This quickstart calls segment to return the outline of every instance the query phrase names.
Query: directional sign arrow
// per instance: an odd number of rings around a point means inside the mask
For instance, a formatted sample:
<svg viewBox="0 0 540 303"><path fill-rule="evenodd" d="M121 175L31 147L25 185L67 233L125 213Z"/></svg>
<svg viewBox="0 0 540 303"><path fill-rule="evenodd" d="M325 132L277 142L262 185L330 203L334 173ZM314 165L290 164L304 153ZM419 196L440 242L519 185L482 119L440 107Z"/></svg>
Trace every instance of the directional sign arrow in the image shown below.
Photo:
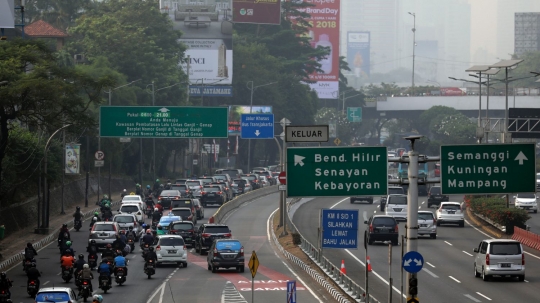
<svg viewBox="0 0 540 303"><path fill-rule="evenodd" d="M164 107L160 109L157 111L164 113L171 111L170 110Z"/></svg>
<svg viewBox="0 0 540 303"><path fill-rule="evenodd" d="M407 259L409 260L404 261L403 266L406 267L410 266L410 264L412 261L412 259Z"/></svg>
<svg viewBox="0 0 540 303"><path fill-rule="evenodd" d="M304 166L304 163L301 161L306 158L305 157L297 155L294 155L294 165L296 166L298 163L300 166Z"/></svg>
<svg viewBox="0 0 540 303"><path fill-rule="evenodd" d="M260 134L259 130L256 130L255 133L256 136L258 137Z"/></svg>
<svg viewBox="0 0 540 303"><path fill-rule="evenodd" d="M522 151L520 151L516 158L513 160L517 160L519 161L519 165L523 165L523 161L526 160L528 160L528 158L524 155Z"/></svg>
<svg viewBox="0 0 540 303"><path fill-rule="evenodd" d="M422 264L423 264L421 260L414 259L413 261L416 263L416 266L422 266Z"/></svg>

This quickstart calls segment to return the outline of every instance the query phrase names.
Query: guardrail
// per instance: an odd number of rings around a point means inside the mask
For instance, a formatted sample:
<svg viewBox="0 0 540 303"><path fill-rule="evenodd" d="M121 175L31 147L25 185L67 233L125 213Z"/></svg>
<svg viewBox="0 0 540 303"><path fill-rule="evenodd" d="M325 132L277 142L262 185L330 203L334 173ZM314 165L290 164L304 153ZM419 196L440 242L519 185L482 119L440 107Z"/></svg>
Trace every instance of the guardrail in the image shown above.
<svg viewBox="0 0 540 303"><path fill-rule="evenodd" d="M540 235L538 235L527 230L518 227L514 227L514 232L511 238L518 241L522 244L535 249L540 250Z"/></svg>
<svg viewBox="0 0 540 303"><path fill-rule="evenodd" d="M251 200L271 194L278 192L278 186L270 186L265 188L259 189L237 196L232 200L226 203L219 207L219 209L215 212L213 216L209 218L209 223L221 223L226 216L233 210L237 208L242 204Z"/></svg>

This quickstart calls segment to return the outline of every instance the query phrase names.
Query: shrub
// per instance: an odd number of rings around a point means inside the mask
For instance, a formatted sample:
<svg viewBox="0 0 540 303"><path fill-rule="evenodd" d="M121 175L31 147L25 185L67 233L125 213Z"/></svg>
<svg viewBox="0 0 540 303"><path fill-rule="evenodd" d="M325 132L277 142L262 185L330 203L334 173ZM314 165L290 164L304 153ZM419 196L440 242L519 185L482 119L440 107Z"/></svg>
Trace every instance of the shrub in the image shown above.
<svg viewBox="0 0 540 303"><path fill-rule="evenodd" d="M502 198L481 196L466 196L465 201L470 209L475 213L484 216L498 224L503 226L507 226L511 225L516 226L523 226L530 217L526 210L515 208L507 208L506 204L506 200Z"/></svg>

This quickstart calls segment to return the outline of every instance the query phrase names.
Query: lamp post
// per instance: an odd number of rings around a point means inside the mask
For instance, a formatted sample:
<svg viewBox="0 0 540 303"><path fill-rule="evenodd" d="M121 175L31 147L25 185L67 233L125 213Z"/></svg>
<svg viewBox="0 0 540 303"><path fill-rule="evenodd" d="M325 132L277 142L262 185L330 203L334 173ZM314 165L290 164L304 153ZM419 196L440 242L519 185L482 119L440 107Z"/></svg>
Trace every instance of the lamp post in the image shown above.
<svg viewBox="0 0 540 303"><path fill-rule="evenodd" d="M156 156L155 149L155 138L152 138L153 144L153 158L152 156L153 161L153 165L152 169L153 173L153 180L156 180L155 161L155 154ZM147 85L146 87L151 86L152 88L152 106L155 106L155 88L154 81L152 81L152 83ZM142 180L141 181L142 183Z"/></svg>
<svg viewBox="0 0 540 303"><path fill-rule="evenodd" d="M359 96L361 96L361 94L355 94L357 95L350 96L346 98L343 98L342 114L343 115L345 115L345 102L347 99Z"/></svg>
<svg viewBox="0 0 540 303"><path fill-rule="evenodd" d="M412 17L413 15L413 26L412 30L413 34L413 46L412 65L412 95L414 96L415 75L415 48L416 44L415 39L416 25L415 27L416 21L416 14L414 13L408 12Z"/></svg>
<svg viewBox="0 0 540 303"><path fill-rule="evenodd" d="M287 209L286 206L286 195L285 191L280 191L280 224L283 228L282 236L287 235L286 224ZM287 143L286 145L285 137L286 127L291 124L291 121L286 118L280 119L280 123L283 128L282 136L280 136L283 141L282 160L283 161L282 166L283 171L286 173L286 149Z"/></svg>
<svg viewBox="0 0 540 303"><path fill-rule="evenodd" d="M477 143L479 144L481 143L484 132L481 126L481 95L482 77L482 73L487 71L491 68L490 67L486 65L475 65L477 66L473 66L466 70L466 72L475 72L478 74L479 96L479 108L477 126L476 137L477 135Z"/></svg>
<svg viewBox="0 0 540 303"><path fill-rule="evenodd" d="M252 86L254 85L254 81L248 81L247 84L251 92L250 97L250 114L252 113L253 99L254 90L260 87L266 86L278 83L279 82L272 82L261 85L256 86ZM251 156L251 139L248 139L248 164L247 169L248 173L250 172ZM250 82L252 84L249 86Z"/></svg>

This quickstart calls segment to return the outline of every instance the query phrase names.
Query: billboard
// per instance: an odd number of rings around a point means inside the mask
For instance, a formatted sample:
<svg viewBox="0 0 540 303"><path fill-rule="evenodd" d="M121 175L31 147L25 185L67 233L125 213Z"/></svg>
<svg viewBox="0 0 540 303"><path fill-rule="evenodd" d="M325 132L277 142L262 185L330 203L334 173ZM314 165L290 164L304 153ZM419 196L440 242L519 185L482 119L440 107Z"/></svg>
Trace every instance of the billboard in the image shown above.
<svg viewBox="0 0 540 303"><path fill-rule="evenodd" d="M14 2L13 0L9 0L5 1L4 0L0 0L0 28L14 28L15 26L14 13L15 15L14 6Z"/></svg>
<svg viewBox="0 0 540 303"><path fill-rule="evenodd" d="M311 89L317 92L318 98L333 99L338 98L339 84L339 49L340 17L340 0L304 0L302 1L316 6L303 8L298 8L299 11L310 14L312 18L306 19L310 24L309 35L311 38L311 43L312 47L316 48L320 46L330 48L330 54L325 58L320 61L322 73L314 73L309 75L309 79L316 82L310 84ZM294 0L298 2L302 0Z"/></svg>
<svg viewBox="0 0 540 303"><path fill-rule="evenodd" d="M347 32L347 62L353 73L357 78L365 78L369 77L370 73L370 32Z"/></svg>
<svg viewBox="0 0 540 303"><path fill-rule="evenodd" d="M233 0L233 19L235 23L243 23L266 24L275 24L279 25L281 20L281 0Z"/></svg>
<svg viewBox="0 0 540 303"><path fill-rule="evenodd" d="M247 114L251 113L256 114L272 114L272 106L252 106L252 109L250 113L250 106L240 105L230 105L229 108L229 115L228 120L229 126L228 130L229 132L229 136L233 135L234 136L241 136L241 131L240 127L241 123L241 114Z"/></svg>
<svg viewBox="0 0 540 303"><path fill-rule="evenodd" d="M80 144L69 143L65 145L65 174L79 174L80 164Z"/></svg>
<svg viewBox="0 0 540 303"><path fill-rule="evenodd" d="M190 4L178 3L177 8L171 16L173 23L173 28L182 32L182 38L178 41L186 45L185 57L189 57L189 69L187 62L182 62L181 66L188 76L191 83L197 85L232 84L233 62L232 36L233 28L232 16L230 14L232 4L232 0L226 0L212 4L205 4L189 2Z"/></svg>

